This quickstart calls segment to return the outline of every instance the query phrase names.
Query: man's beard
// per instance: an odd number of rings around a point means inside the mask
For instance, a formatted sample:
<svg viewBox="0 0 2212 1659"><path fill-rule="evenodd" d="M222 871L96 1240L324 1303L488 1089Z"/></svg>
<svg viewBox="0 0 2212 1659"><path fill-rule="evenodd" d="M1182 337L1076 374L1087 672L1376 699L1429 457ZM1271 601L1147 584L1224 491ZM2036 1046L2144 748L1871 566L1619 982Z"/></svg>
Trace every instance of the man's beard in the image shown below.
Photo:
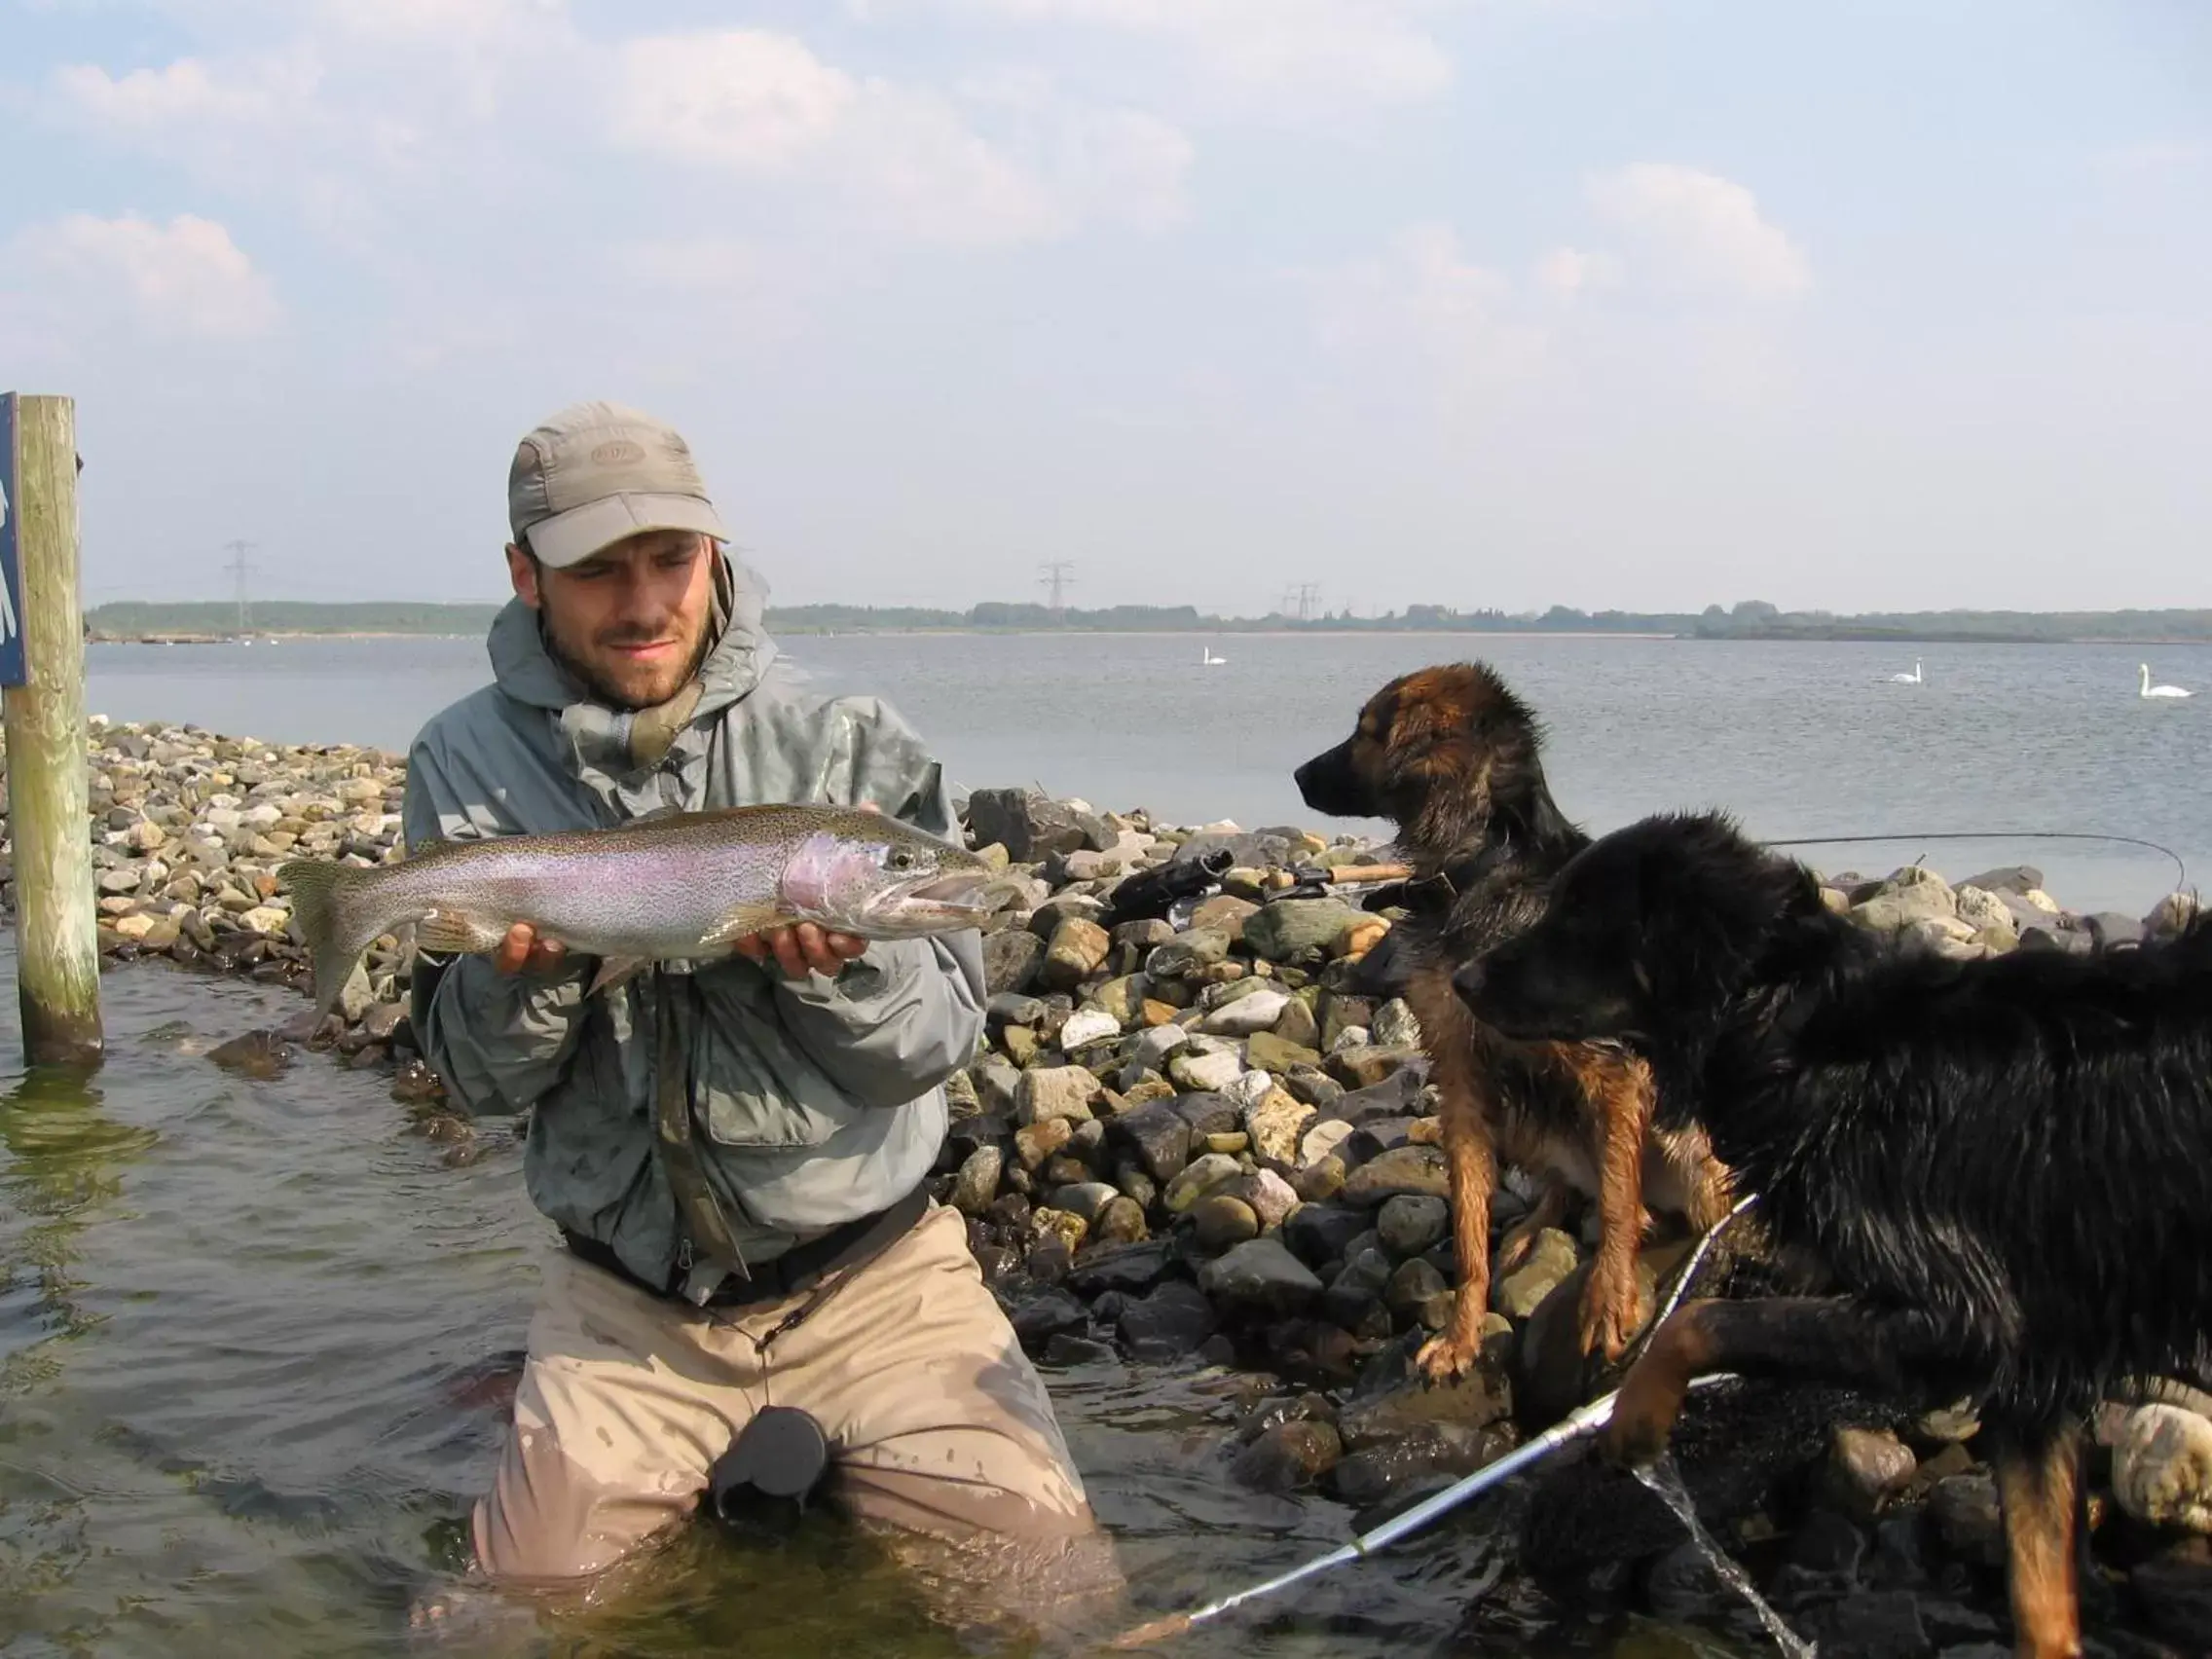
<svg viewBox="0 0 2212 1659"><path fill-rule="evenodd" d="M672 698L694 679L714 642L715 630L711 616L702 630L683 671L660 696L649 702L639 702L564 649L554 631L539 614L541 642L550 656L567 675L583 686L593 700L613 709L634 711L653 707Z"/></svg>

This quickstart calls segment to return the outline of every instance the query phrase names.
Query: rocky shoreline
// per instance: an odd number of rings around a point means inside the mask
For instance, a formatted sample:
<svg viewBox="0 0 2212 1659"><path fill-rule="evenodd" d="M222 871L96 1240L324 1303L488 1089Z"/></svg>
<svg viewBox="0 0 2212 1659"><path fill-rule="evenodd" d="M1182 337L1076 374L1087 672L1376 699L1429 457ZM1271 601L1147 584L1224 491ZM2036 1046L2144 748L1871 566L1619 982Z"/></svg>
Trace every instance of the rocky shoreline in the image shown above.
<svg viewBox="0 0 2212 1659"><path fill-rule="evenodd" d="M1176 827L1012 791L978 791L963 808L968 841L1023 877L984 939L991 995L986 1047L949 1086L954 1120L932 1183L968 1220L973 1250L1027 1346L1051 1365L1106 1357L1220 1364L1243 1373L1247 1412L1223 1453L1238 1480L1263 1490L1317 1490L1375 1519L1493 1459L1605 1382L1574 1352L1573 1324L1589 1232L1545 1231L1527 1264L1495 1284L1483 1362L1457 1385L1427 1389L1412 1379L1411 1351L1448 1317L1454 1277L1444 1162L1417 1021L1393 992L1391 850L1290 828ZM1679 1461L1703 1514L1798 1631L1830 1654L1993 1655L2007 1646L1996 1491L1967 1419L1952 1412L1902 1421L1862 1401L1739 1388L1701 1397L1684 1425ZM102 954L113 962L145 957L307 988L306 954L273 871L295 855L387 863L399 856L403 757L368 748L277 746L172 726L93 719L89 754ZM2212 1400L2170 1386L2162 1399L2114 1402L2099 1419L2089 1512L2100 1571L2084 1583L2089 1628L2103 1651L2146 1655L2212 1652ZM1522 1564L1562 1602L1729 1624L1743 1617L1650 1493L1583 1458L1526 1485L1519 1522ZM2173 929L2188 913L2177 898L2143 917L2067 912L2026 866L1989 871L1955 885L1917 866L1882 876L1828 876L1826 901L1863 925L1957 955L2123 947ZM421 1129L468 1161L488 1135L452 1111L413 1043L405 1008L412 943L387 937L345 988L340 1017L317 1029L310 1012L214 1051L216 1064L265 1074L313 1049L354 1069L382 1070ZM1667 1239L1644 1252L1645 1309L1688 1243ZM1532 1194L1509 1173L1494 1225L1520 1220ZM13 900L8 850L0 843L0 896Z"/></svg>

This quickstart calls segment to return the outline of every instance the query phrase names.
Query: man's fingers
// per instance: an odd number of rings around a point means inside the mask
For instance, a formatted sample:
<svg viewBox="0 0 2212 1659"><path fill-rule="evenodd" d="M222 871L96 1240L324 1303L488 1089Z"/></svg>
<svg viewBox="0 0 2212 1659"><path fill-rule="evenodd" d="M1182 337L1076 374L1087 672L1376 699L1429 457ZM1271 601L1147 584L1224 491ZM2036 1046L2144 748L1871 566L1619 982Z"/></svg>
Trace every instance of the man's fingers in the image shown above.
<svg viewBox="0 0 2212 1659"><path fill-rule="evenodd" d="M780 969L789 977L801 977L807 971L796 929L784 928L775 930L767 936Z"/></svg>
<svg viewBox="0 0 2212 1659"><path fill-rule="evenodd" d="M508 974L519 972L531 957L535 932L526 923L515 923L508 931L494 953L494 963L498 971Z"/></svg>

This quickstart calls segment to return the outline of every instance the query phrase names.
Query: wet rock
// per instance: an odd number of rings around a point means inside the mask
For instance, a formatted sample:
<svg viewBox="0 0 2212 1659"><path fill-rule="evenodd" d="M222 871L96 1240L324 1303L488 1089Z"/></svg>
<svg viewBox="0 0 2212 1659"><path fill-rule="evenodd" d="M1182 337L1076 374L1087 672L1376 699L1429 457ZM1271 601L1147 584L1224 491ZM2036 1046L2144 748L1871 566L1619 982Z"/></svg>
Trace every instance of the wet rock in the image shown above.
<svg viewBox="0 0 2212 1659"><path fill-rule="evenodd" d="M1194 1351L1216 1331L1219 1319L1205 1293L1184 1280L1169 1280L1125 1306L1119 1321L1120 1335L1133 1357L1149 1360L1176 1359Z"/></svg>
<svg viewBox="0 0 2212 1659"><path fill-rule="evenodd" d="M1260 1220L1251 1207L1236 1198L1218 1193L1198 1200L1189 1211L1199 1248L1210 1251L1223 1251L1234 1245L1259 1236Z"/></svg>
<svg viewBox="0 0 2212 1659"><path fill-rule="evenodd" d="M1441 1198L1423 1195L1401 1194L1385 1199L1376 1214L1375 1224L1386 1251L1400 1260L1419 1255L1445 1238L1450 1215L1448 1203Z"/></svg>
<svg viewBox="0 0 2212 1659"><path fill-rule="evenodd" d="M1347 1454L1331 1471L1328 1484L1341 1502L1363 1507L1381 1502L1410 1483L1433 1475L1461 1476L1481 1467L1510 1448L1510 1438L1495 1429L1476 1429L1455 1422L1430 1422L1395 1439Z"/></svg>
<svg viewBox="0 0 2212 1659"><path fill-rule="evenodd" d="M1377 1009L1370 1030L1371 1042L1378 1047L1410 1049L1419 1047L1422 1040L1419 1022L1403 999L1392 998Z"/></svg>
<svg viewBox="0 0 2212 1659"><path fill-rule="evenodd" d="M2130 1412L2114 1452L2112 1486L2115 1496L2125 1513L2155 1526L2185 1529L2199 1533L2212 1533L2212 1422L2195 1413L2170 1404L2148 1404Z"/></svg>
<svg viewBox="0 0 2212 1659"><path fill-rule="evenodd" d="M1218 1154L1207 1154L1189 1165L1167 1184L1161 1201L1170 1214L1184 1214L1213 1190L1242 1173L1242 1168L1234 1157Z"/></svg>
<svg viewBox="0 0 2212 1659"><path fill-rule="evenodd" d="M1271 1169L1263 1169L1241 1174L1218 1191L1240 1200L1251 1208L1263 1229L1269 1231L1278 1228L1299 1205L1298 1196L1288 1183Z"/></svg>
<svg viewBox="0 0 2212 1659"><path fill-rule="evenodd" d="M1402 1195L1424 1196L1441 1198L1448 1195L1448 1176L1442 1149L1425 1145L1405 1145L1384 1152L1351 1171L1346 1181L1342 1197L1346 1203L1375 1207L1392 1197Z"/></svg>
<svg viewBox="0 0 2212 1659"><path fill-rule="evenodd" d="M1055 1334L1083 1331L1088 1324L1088 1312L1075 1296L1058 1287L1049 1287L1034 1292L1020 1303L1010 1315L1011 1323L1025 1349L1035 1349Z"/></svg>
<svg viewBox="0 0 2212 1659"><path fill-rule="evenodd" d="M1315 1109L1299 1102L1284 1090L1271 1087L1244 1112L1243 1124L1259 1157L1295 1168L1301 1161L1301 1137L1306 1125L1315 1117Z"/></svg>
<svg viewBox="0 0 2212 1659"><path fill-rule="evenodd" d="M1147 1292L1165 1278L1176 1260L1171 1244L1163 1239L1110 1248L1100 1247L1090 1250L1069 1274L1069 1284L1080 1296L1096 1297L1113 1292Z"/></svg>
<svg viewBox="0 0 2212 1659"><path fill-rule="evenodd" d="M1094 1223L1107 1204L1121 1196L1115 1188L1102 1182L1083 1182L1060 1187L1053 1192L1051 1198L1052 1207L1079 1216L1088 1227Z"/></svg>
<svg viewBox="0 0 2212 1659"><path fill-rule="evenodd" d="M1913 1453L1893 1432L1845 1426L1835 1430L1829 1455L1819 1481L1821 1495L1843 1514L1868 1521L1910 1486L1919 1466Z"/></svg>
<svg viewBox="0 0 2212 1659"><path fill-rule="evenodd" d="M1078 1124L1091 1119L1090 1102L1097 1098L1101 1088L1095 1075L1080 1065L1030 1069L1022 1074L1016 1092L1015 1123L1027 1127L1053 1119L1064 1119Z"/></svg>
<svg viewBox="0 0 2212 1659"><path fill-rule="evenodd" d="M1338 1411L1338 1425L1347 1447L1356 1450L1396 1439L1425 1424L1448 1423L1471 1430L1504 1423L1511 1414L1511 1385L1494 1354L1487 1348L1465 1374L1449 1383L1431 1384L1413 1365L1420 1335L1400 1339L1369 1362L1348 1400Z"/></svg>
<svg viewBox="0 0 2212 1659"><path fill-rule="evenodd" d="M1052 1335L1046 1343L1042 1356L1043 1363L1053 1368L1066 1369L1108 1361L1114 1357L1112 1348L1104 1343L1068 1333Z"/></svg>
<svg viewBox="0 0 2212 1659"><path fill-rule="evenodd" d="M1418 1079L1425 1071L1426 1057L1419 1049L1382 1048L1371 1045L1360 1045L1331 1053L1326 1062L1329 1072L1347 1088L1355 1091L1374 1088L1404 1072Z"/></svg>
<svg viewBox="0 0 2212 1659"><path fill-rule="evenodd" d="M271 1031L251 1031L208 1051L207 1059L226 1072L259 1081L273 1080L286 1070L293 1061L295 1051L290 1044Z"/></svg>
<svg viewBox="0 0 2212 1659"><path fill-rule="evenodd" d="M1322 1287L1318 1278L1282 1245L1278 1237L1267 1236L1240 1243L1198 1271L1198 1287L1229 1314L1251 1317L1285 1317L1302 1311L1320 1298Z"/></svg>
<svg viewBox="0 0 2212 1659"><path fill-rule="evenodd" d="M1302 1205L1283 1222L1282 1236L1287 1247L1310 1268L1319 1269L1343 1257L1347 1246L1373 1226L1368 1212L1335 1204L1308 1202Z"/></svg>
<svg viewBox="0 0 2212 1659"><path fill-rule="evenodd" d="M1271 1030L1291 1000L1285 992L1263 987L1223 1002L1203 1017L1198 1028L1209 1034L1247 1038Z"/></svg>
<svg viewBox="0 0 2212 1659"><path fill-rule="evenodd" d="M1929 1493L1927 1513L1946 1548L1953 1555L1992 1567L2005 1560L2001 1508L1995 1482L1988 1472L1978 1470L1938 1480Z"/></svg>
<svg viewBox="0 0 2212 1659"><path fill-rule="evenodd" d="M1149 1232L1144 1205L1129 1197L1117 1195L1103 1205L1092 1222L1091 1238L1101 1244L1119 1244L1144 1240Z"/></svg>
<svg viewBox="0 0 2212 1659"><path fill-rule="evenodd" d="M1014 1136L1016 1155L1022 1166L1032 1172L1037 1171L1073 1137L1073 1125L1065 1118L1052 1118L1017 1129Z"/></svg>
<svg viewBox="0 0 2212 1659"><path fill-rule="evenodd" d="M1072 1053L1088 1046L1118 1038L1123 1030L1122 1021L1106 1009L1092 1007L1076 1010L1061 1026L1057 1040L1064 1052Z"/></svg>
<svg viewBox="0 0 2212 1659"><path fill-rule="evenodd" d="M1917 1598L1910 1591L1860 1591L1823 1609L1809 1620L1802 1634L1814 1641L1822 1653L1850 1654L1856 1659L1930 1659L1936 1649L1924 1626Z"/></svg>
<svg viewBox="0 0 2212 1659"><path fill-rule="evenodd" d="M2136 1566L2127 1578L2131 1597L2148 1623L2165 1640L2184 1645L2184 1651L2202 1651L2188 1644L2201 1644L2212 1628L2212 1547L2202 1537L2192 1537Z"/></svg>
<svg viewBox="0 0 2212 1659"><path fill-rule="evenodd" d="M1168 943L1156 947L1145 959L1143 969L1148 977L1156 981L1183 977L1208 965L1222 962L1228 955L1231 942L1225 934L1212 929L1197 929L1179 935Z"/></svg>
<svg viewBox="0 0 2212 1659"><path fill-rule="evenodd" d="M1024 991L1036 980L1046 953L1046 943L1026 929L1009 928L985 937L982 945L986 989L992 993Z"/></svg>
<svg viewBox="0 0 2212 1659"><path fill-rule="evenodd" d="M1283 900L1266 905L1243 922L1243 941L1255 955L1273 961L1290 961L1307 952L1327 952L1347 925L1363 915L1339 900L1329 899L1306 900Z"/></svg>
<svg viewBox="0 0 2212 1659"><path fill-rule="evenodd" d="M1557 1228L1541 1229L1526 1263L1494 1285L1491 1305L1515 1320L1532 1315L1554 1287L1577 1269L1579 1258L1573 1239Z"/></svg>
<svg viewBox="0 0 2212 1659"><path fill-rule="evenodd" d="M1174 1054L1168 1063L1168 1076L1180 1088L1194 1092L1217 1092L1235 1081L1246 1070L1243 1061L1233 1050L1208 1053L1198 1053L1187 1049Z"/></svg>
<svg viewBox="0 0 2212 1659"><path fill-rule="evenodd" d="M1191 1124L1172 1100L1161 1100L1139 1106L1115 1117L1108 1125L1109 1135L1131 1146L1146 1171L1158 1182L1170 1183L1189 1161L1192 1137Z"/></svg>
<svg viewBox="0 0 2212 1659"><path fill-rule="evenodd" d="M1111 936L1098 923L1072 915L1059 923L1052 935L1040 975L1043 983L1053 989L1071 990L1103 969L1112 948Z"/></svg>
<svg viewBox="0 0 2212 1659"><path fill-rule="evenodd" d="M1442 1329L1450 1320L1454 1306L1453 1294L1442 1273L1429 1262L1418 1257L1402 1263L1392 1274L1383 1294L1384 1305L1399 1314L1413 1317L1430 1331Z"/></svg>
<svg viewBox="0 0 2212 1659"><path fill-rule="evenodd" d="M1238 1454L1232 1467L1232 1476L1240 1486L1259 1491L1285 1493L1312 1487L1322 1480L1343 1456L1342 1442L1334 1426L1326 1421L1292 1420L1279 1422L1265 1429Z"/></svg>
<svg viewBox="0 0 2212 1659"><path fill-rule="evenodd" d="M1194 1136L1204 1137L1237 1132L1240 1125L1240 1115L1234 1103L1216 1092L1198 1092L1182 1097L1176 1101L1176 1107L1189 1124Z"/></svg>
<svg viewBox="0 0 2212 1659"><path fill-rule="evenodd" d="M996 1145L978 1146L963 1161L958 1170L950 1201L952 1206L969 1215L978 1216L984 1213L996 1198L1005 1160L1002 1150Z"/></svg>

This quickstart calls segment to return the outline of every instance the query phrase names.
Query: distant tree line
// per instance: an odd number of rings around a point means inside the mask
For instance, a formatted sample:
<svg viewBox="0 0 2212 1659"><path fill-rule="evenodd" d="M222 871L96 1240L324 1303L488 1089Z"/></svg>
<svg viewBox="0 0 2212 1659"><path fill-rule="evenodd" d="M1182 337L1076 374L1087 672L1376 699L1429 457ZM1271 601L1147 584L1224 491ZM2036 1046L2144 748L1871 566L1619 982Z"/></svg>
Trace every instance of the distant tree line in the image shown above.
<svg viewBox="0 0 2212 1659"><path fill-rule="evenodd" d="M1710 606L1701 612L1585 611L1562 606L1525 613L1423 604L1366 617L1341 611L1300 620L1277 612L1256 617L1222 617L1191 607L1121 606L1054 610L1035 603L985 602L965 609L830 605L770 608L765 618L772 631L798 634L929 631L1231 633L1276 631L1329 633L1438 632L1479 634L1631 634L1718 640L1861 640L2055 643L2080 640L2212 640L2212 608L2056 612L1972 610L1842 614L1824 611L1785 611L1764 601L1746 601L1731 607ZM252 608L254 633L482 635L499 608L488 604L258 602ZM223 638L237 633L237 608L220 602L181 604L114 602L87 612L87 630L92 638Z"/></svg>

